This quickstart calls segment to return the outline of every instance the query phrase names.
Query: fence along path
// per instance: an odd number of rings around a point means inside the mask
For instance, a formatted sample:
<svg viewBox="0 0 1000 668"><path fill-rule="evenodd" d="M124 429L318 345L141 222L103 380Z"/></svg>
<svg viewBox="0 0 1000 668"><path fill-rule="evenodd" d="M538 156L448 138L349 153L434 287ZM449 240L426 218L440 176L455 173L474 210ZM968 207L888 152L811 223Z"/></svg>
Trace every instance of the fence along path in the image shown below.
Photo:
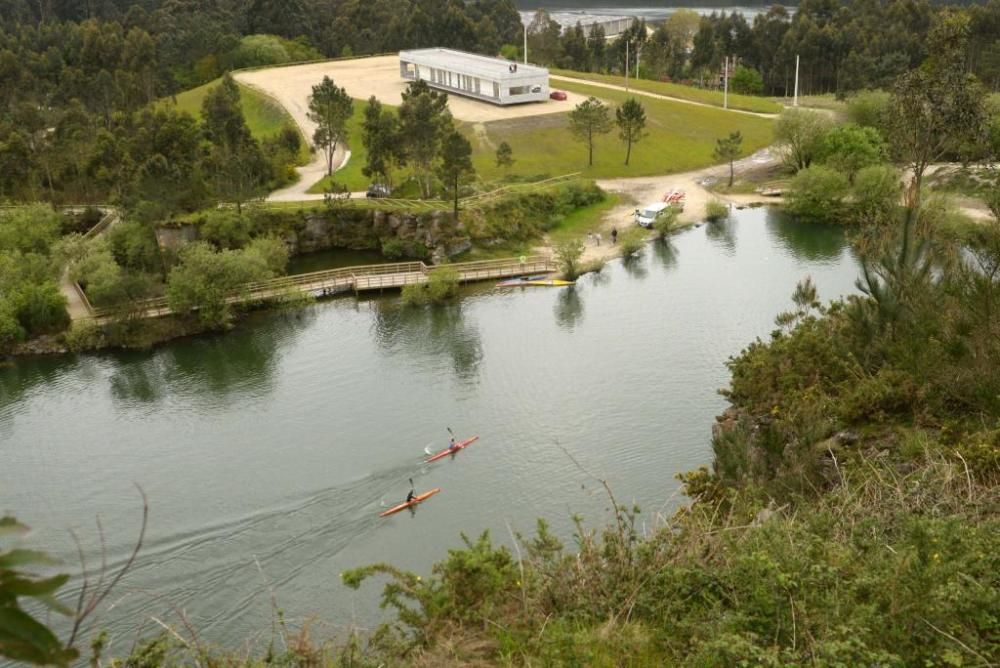
<svg viewBox="0 0 1000 668"><path fill-rule="evenodd" d="M264 302L285 296L303 293L318 296L327 296L340 293L391 290L426 282L430 274L437 269L448 268L457 272L461 283L537 274L547 274L556 270L556 263L548 256L531 256L523 258L488 260L429 266L421 262L408 262L348 267L282 277L248 284L227 297L227 303L234 304ZM155 318L173 314L165 297L134 302L129 310L139 317ZM93 317L99 319L110 318L119 312L112 309L94 309Z"/></svg>

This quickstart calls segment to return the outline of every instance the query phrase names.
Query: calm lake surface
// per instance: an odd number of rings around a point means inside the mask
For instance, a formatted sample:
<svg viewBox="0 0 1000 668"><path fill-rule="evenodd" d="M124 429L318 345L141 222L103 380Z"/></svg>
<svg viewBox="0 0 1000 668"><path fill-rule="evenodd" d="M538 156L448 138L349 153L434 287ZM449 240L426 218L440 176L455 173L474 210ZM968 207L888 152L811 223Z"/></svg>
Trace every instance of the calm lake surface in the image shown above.
<svg viewBox="0 0 1000 668"><path fill-rule="evenodd" d="M574 289L473 287L455 306L422 310L401 309L398 296L327 301L294 313L259 315L227 335L178 341L149 352L20 361L0 372L0 511L13 512L36 529L29 543L76 564L70 528L96 556L100 545L93 518L101 516L111 564L123 562L140 522L139 483L150 498L150 523L146 547L102 619L123 652L139 624L151 614L177 620L172 608L184 610L205 639L235 647L270 635L270 584L280 606L293 621L316 615L315 636L332 633L353 621L365 627L380 620L375 583L351 593L338 580L342 570L382 560L424 573L460 541L460 531L475 535L488 528L497 541L510 545L509 529L529 534L540 515L568 539L573 512L595 527L610 519L603 491L567 457L566 450L589 471L608 480L620 500L639 503L646 528L682 503L674 474L710 463L710 426L726 405L716 391L728 383L725 361L758 336L767 336L799 280L811 274L824 301L853 291L858 266L839 229L796 224L764 209L734 212L734 221L687 230L666 245L652 245L633 263L612 262L601 275L585 277ZM410 477L419 491L441 486L444 491L417 511L379 520L378 511L403 499ZM460 436L480 434L481 440L454 458L422 468L423 448L446 446L449 425Z"/></svg>

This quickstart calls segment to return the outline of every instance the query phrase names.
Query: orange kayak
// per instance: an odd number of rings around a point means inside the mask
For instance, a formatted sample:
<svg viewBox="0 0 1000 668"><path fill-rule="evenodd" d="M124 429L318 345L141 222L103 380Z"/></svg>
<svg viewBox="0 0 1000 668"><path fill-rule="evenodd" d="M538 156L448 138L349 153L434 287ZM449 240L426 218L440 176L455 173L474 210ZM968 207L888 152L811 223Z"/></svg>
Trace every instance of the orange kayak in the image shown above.
<svg viewBox="0 0 1000 668"><path fill-rule="evenodd" d="M410 501L399 504L379 514L380 517L385 517L415 506L438 493L442 491L441 488L435 488L431 490L416 496Z"/></svg>
<svg viewBox="0 0 1000 668"><path fill-rule="evenodd" d="M430 463L438 460L450 454L456 453L461 450L467 447L479 439L478 435L456 443L456 448L446 448L443 450L436 453L425 460L425 463Z"/></svg>

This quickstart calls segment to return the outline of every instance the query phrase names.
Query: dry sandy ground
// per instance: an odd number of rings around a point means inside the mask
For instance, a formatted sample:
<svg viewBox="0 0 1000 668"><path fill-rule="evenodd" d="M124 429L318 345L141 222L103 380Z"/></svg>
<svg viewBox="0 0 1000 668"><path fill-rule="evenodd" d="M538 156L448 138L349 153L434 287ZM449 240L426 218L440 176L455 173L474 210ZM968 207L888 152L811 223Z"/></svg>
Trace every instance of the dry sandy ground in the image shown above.
<svg viewBox="0 0 1000 668"><path fill-rule="evenodd" d="M598 180L597 184L604 190L617 193L622 197L621 203L607 212L604 217L600 229L602 241L600 246L588 242L582 260L609 259L617 256L617 248L610 244L610 230L615 226L620 232L634 225L634 210L661 201L665 194L673 190L685 191L685 206L679 220L684 224L694 224L705 220L706 206L711 199L718 199L735 206L743 206L754 203L776 201L759 195L720 195L709 191L705 186L728 177L728 165L718 165L689 172L662 176L621 179ZM735 172L738 176L744 172L776 165L779 161L768 149L764 149L735 163ZM538 248L539 252L551 252L550 247Z"/></svg>

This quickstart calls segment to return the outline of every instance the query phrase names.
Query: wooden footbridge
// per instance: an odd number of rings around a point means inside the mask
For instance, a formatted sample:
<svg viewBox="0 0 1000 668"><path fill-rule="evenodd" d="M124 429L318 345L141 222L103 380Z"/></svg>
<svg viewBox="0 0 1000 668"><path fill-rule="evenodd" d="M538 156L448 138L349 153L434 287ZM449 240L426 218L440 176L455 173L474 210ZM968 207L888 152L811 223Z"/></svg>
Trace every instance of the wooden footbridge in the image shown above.
<svg viewBox="0 0 1000 668"><path fill-rule="evenodd" d="M226 298L232 304L265 302L296 294L307 294L320 297L352 292L356 294L363 292L393 290L409 285L425 283L435 270L447 268L456 272L460 283L501 279L505 278L550 273L557 269L555 261L545 256L531 256L520 258L478 261L429 266L421 262L409 262L356 266L281 277L247 285ZM165 297L137 302L133 311L143 317L163 317L172 313ZM115 313L107 309L93 309L90 317L101 319L111 317Z"/></svg>

